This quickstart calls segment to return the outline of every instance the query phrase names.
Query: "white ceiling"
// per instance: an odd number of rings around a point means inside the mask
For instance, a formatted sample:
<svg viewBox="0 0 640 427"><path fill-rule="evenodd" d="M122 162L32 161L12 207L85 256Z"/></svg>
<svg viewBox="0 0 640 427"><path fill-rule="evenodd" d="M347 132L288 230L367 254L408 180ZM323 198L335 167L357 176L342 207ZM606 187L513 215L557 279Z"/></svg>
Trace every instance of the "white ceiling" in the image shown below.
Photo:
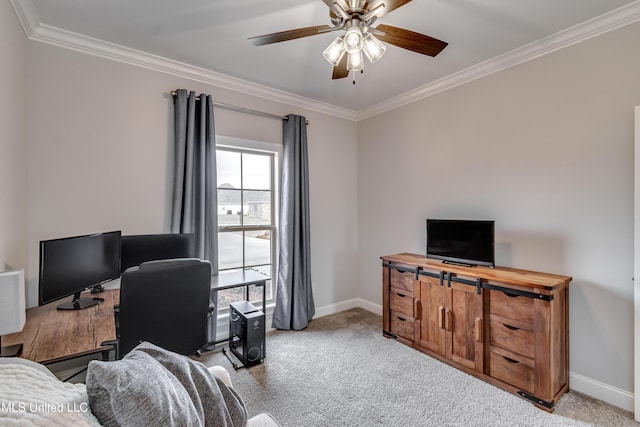
<svg viewBox="0 0 640 427"><path fill-rule="evenodd" d="M382 17L377 22L409 29L446 41L450 45L435 59L390 45L382 59L373 65L367 62L364 74L358 75L356 85L349 79L331 80L332 66L323 59L322 51L338 34L331 33L258 47L248 42L248 37L314 25L330 24L327 6L320 0L31 0L32 13L40 26L54 27L163 57L283 91L319 102L357 112L438 83L471 69L486 68L517 52L524 52L533 45L537 49L558 38L561 31L577 26L589 29L590 20L604 21L633 6L636 16L639 1L625 0L415 0ZM21 7L22 0L11 0L15 8Z"/></svg>

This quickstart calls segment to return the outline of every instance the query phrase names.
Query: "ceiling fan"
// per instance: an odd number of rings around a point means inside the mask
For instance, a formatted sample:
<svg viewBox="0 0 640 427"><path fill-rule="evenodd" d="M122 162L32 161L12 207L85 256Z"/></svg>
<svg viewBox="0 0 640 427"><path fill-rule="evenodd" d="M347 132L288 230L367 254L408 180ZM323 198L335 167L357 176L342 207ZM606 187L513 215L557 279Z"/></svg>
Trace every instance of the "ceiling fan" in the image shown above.
<svg viewBox="0 0 640 427"><path fill-rule="evenodd" d="M376 27L372 26L378 18L410 2L412 0L321 0L330 8L330 18L333 26L321 25L268 34L249 38L254 45L259 46L322 34L329 32L344 30L345 34L337 38L324 50L323 55L334 67L332 79L341 79L347 77L350 72L363 71L364 67L364 55L373 63L380 59L386 50L385 42L418 53L435 57L446 47L448 43L422 34L405 29L388 25L380 24Z"/></svg>

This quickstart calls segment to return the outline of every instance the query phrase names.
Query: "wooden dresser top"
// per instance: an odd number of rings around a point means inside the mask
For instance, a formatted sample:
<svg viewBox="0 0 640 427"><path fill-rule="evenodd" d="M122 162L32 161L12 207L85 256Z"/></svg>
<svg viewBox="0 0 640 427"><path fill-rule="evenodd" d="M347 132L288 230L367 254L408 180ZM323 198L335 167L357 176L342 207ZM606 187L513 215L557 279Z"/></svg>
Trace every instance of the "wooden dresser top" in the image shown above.
<svg viewBox="0 0 640 427"><path fill-rule="evenodd" d="M427 258L423 255L407 253L401 253L394 255L382 256L381 259L386 262L420 267L429 269L482 278L489 281L504 282L529 287L547 289L551 289L568 285L573 277L504 267L498 267L492 268L480 266L470 267L444 263L443 261Z"/></svg>

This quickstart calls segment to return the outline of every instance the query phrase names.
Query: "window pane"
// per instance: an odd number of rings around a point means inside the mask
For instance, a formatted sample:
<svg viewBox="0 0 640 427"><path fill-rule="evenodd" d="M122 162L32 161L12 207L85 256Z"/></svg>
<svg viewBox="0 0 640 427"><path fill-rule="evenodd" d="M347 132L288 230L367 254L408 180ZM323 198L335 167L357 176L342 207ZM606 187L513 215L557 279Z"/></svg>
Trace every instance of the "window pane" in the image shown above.
<svg viewBox="0 0 640 427"><path fill-rule="evenodd" d="M245 231L245 237L244 241L245 245L245 267L265 264L271 264L271 249L270 230L260 230L258 231Z"/></svg>
<svg viewBox="0 0 640 427"><path fill-rule="evenodd" d="M269 190L271 187L271 156L254 154L249 154L243 153L242 160L243 188L247 189L262 190Z"/></svg>
<svg viewBox="0 0 640 427"><path fill-rule="evenodd" d="M221 150L216 150L217 176L217 182L218 188L233 188L240 189L242 185L241 182L241 153Z"/></svg>
<svg viewBox="0 0 640 427"><path fill-rule="evenodd" d="M230 303L241 301L245 299L244 292L245 287L240 287L231 289L219 291L218 294L218 303L216 307L218 311L228 309ZM228 270L231 271L240 271L238 270Z"/></svg>
<svg viewBox="0 0 640 427"><path fill-rule="evenodd" d="M243 266L243 242L242 244L243 236L243 232L218 232L218 266L220 270L232 268L238 268Z"/></svg>
<svg viewBox="0 0 640 427"><path fill-rule="evenodd" d="M266 225L271 224L271 191L243 191L244 205L244 224L253 225Z"/></svg>
<svg viewBox="0 0 640 427"><path fill-rule="evenodd" d="M240 225L241 223L242 208L241 203L241 190L224 190L220 189L217 191L218 201L218 222L219 226L236 225Z"/></svg>

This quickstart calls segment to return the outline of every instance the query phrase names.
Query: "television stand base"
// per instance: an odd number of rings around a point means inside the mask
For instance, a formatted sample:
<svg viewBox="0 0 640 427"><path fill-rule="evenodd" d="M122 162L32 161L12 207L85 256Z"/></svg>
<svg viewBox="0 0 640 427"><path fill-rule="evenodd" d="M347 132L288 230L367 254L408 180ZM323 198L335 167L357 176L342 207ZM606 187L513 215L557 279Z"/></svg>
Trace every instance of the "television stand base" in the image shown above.
<svg viewBox="0 0 640 427"><path fill-rule="evenodd" d="M470 267L475 267L476 265L468 263L445 260L442 260L443 264L447 264L459 266Z"/></svg>

